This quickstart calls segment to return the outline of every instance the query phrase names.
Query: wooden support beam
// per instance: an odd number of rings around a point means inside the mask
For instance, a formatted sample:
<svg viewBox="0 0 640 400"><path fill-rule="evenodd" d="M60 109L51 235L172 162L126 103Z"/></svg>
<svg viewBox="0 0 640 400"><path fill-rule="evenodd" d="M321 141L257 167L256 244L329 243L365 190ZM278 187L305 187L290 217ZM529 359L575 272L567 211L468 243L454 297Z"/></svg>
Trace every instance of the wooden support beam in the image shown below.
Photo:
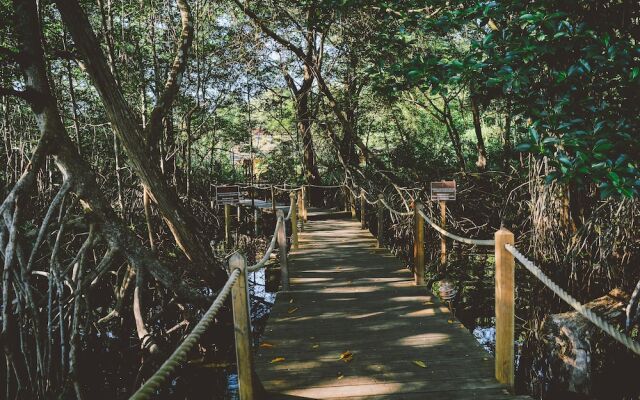
<svg viewBox="0 0 640 400"><path fill-rule="evenodd" d="M307 209L308 203L310 199L309 198L307 187L308 186L304 185L302 187L302 217L305 224L308 220Z"/></svg>
<svg viewBox="0 0 640 400"><path fill-rule="evenodd" d="M298 218L300 222L300 231L304 231L305 224L304 215L305 210L304 209L304 200L302 190L300 194L297 198L297 205L299 213L298 214Z"/></svg>
<svg viewBox="0 0 640 400"><path fill-rule="evenodd" d="M495 298L496 332L495 369L495 376L499 382L507 385L512 391L514 384L514 337L515 315L514 311L515 295L515 286L514 275L515 263L514 256L505 248L505 244L514 244L514 234L506 229L502 228L495 233Z"/></svg>
<svg viewBox="0 0 640 400"><path fill-rule="evenodd" d="M446 237L442 234L440 234L441 242L441 249L440 262L442 266L447 263L447 258ZM446 201L441 201L439 202L441 214L441 224L442 230L446 228Z"/></svg>
<svg viewBox="0 0 640 400"><path fill-rule="evenodd" d="M249 303L248 283L246 269L246 259L238 253L234 253L229 260L229 267L231 272L237 269L241 270L240 275L231 289L234 326L236 358L237 364L239 391L239 396L240 400L254 400L255 377L253 370L252 338Z"/></svg>
<svg viewBox="0 0 640 400"><path fill-rule="evenodd" d="M378 208L377 217L377 221L378 229L377 236L378 242L377 244L378 248L381 248L383 244L384 230L384 205L382 201L385 197L381 194L379 194L378 197L379 200L377 204Z"/></svg>
<svg viewBox="0 0 640 400"><path fill-rule="evenodd" d="M276 203L275 190L274 185L271 185L270 191L271 189L271 202L273 214L275 215L276 211Z"/></svg>
<svg viewBox="0 0 640 400"><path fill-rule="evenodd" d="M424 248L425 236L425 226L423 217L419 213L423 208L422 203L416 201L414 208L415 233L414 240L414 277L416 285L421 286L425 284L424 274L425 272L425 252Z"/></svg>
<svg viewBox="0 0 640 400"><path fill-rule="evenodd" d="M362 230L366 229L366 201L364 189L361 189L360 206L360 216L361 228Z"/></svg>
<svg viewBox="0 0 640 400"><path fill-rule="evenodd" d="M229 204L225 204L224 206L224 210L225 232L225 246L228 248L232 247L231 246L231 205Z"/></svg>
<svg viewBox="0 0 640 400"><path fill-rule="evenodd" d="M297 214L297 197L295 192L291 192L290 195L291 218L292 234L292 246L294 250L297 250L299 246L298 241L298 228L297 223L298 219Z"/></svg>
<svg viewBox="0 0 640 400"><path fill-rule="evenodd" d="M286 229L286 222L284 219L284 213L282 210L278 210L276 215L283 220L277 233L277 240L279 248L280 261L281 281L283 291L289 291L289 276L288 267L287 252Z"/></svg>

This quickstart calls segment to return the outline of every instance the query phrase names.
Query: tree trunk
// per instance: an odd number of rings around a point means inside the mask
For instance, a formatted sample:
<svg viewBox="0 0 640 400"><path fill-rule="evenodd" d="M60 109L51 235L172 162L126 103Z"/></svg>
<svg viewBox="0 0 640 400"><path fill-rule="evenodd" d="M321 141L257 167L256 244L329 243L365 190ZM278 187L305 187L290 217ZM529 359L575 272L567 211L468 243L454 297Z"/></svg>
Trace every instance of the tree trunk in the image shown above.
<svg viewBox="0 0 640 400"><path fill-rule="evenodd" d="M129 162L149 192L165 220L177 243L187 257L196 264L203 277L214 275L222 280L223 271L213 270L209 267L209 252L199 239L197 232L198 222L180 203L176 193L166 183L159 169L149 160L145 137L138 119L125 99L110 70L86 15L76 0L57 0L56 3L64 21L72 36L79 52L83 57L87 70L102 100L107 116L122 142L127 152ZM181 71L175 66L181 62L175 60L167 81L164 92L150 117L149 130L155 132L162 124L162 119L176 93ZM179 55L180 60L184 61L186 57L185 43L190 46L190 33L182 33ZM184 26L190 27L190 22L184 23L185 11L181 10ZM186 3L182 0L178 0L179 6Z"/></svg>
<svg viewBox="0 0 640 400"><path fill-rule="evenodd" d="M47 154L52 154L63 178L72 183L72 189L78 196L86 214L96 223L109 247L121 250L132 265L150 272L160 283L186 298L198 299L203 297L187 286L176 271L159 261L139 243L135 235L124 221L115 214L97 181L91 167L81 158L71 140L62 122L53 93L48 81L45 65L44 54L41 44L41 34L35 2L31 0L15 0L16 15L20 16L16 23L25 60L22 67L26 78L25 86L27 90L34 94L31 104L41 134L41 138L31 159L35 161ZM11 193L21 193L15 187L24 186L28 183L18 182ZM3 208L16 197L8 196L3 204ZM40 168L30 170L27 172L37 172Z"/></svg>
<svg viewBox="0 0 640 400"><path fill-rule="evenodd" d="M632 353L590 322L575 310L564 313L549 315L542 323L540 339L542 348L536 349L531 360L521 361L520 373L529 373L535 376L532 384L535 393L545 398L580 399L618 399L638 393L640 383L637 378L637 372L640 367L640 361ZM625 309L629 296L617 288L605 295L583 305L606 320L622 329L625 319Z"/></svg>
<svg viewBox="0 0 640 400"><path fill-rule="evenodd" d="M473 119L473 123L476 136L477 140L477 147L478 159L476 165L479 171L485 171L487 164L487 154L484 141L482 134L481 120L481 116L478 102L476 96L471 95L471 104Z"/></svg>

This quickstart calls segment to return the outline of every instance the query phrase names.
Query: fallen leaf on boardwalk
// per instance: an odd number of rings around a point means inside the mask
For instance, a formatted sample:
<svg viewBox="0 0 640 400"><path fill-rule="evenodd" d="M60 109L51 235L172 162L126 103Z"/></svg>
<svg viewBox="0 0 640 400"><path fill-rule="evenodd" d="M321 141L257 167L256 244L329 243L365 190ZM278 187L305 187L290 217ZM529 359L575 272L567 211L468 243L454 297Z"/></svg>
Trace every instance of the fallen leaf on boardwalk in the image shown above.
<svg viewBox="0 0 640 400"><path fill-rule="evenodd" d="M422 368L427 368L426 364L423 361L419 360L414 360L413 363L418 366Z"/></svg>
<svg viewBox="0 0 640 400"><path fill-rule="evenodd" d="M452 324L454 321L455 320L449 319L447 322L450 324Z"/></svg>
<svg viewBox="0 0 640 400"><path fill-rule="evenodd" d="M344 378L344 376L342 372L338 372L337 375L337 379L340 380Z"/></svg>
<svg viewBox="0 0 640 400"><path fill-rule="evenodd" d="M285 358L283 357L277 357L273 359L272 359L271 363L276 363L280 362L285 361Z"/></svg>
<svg viewBox="0 0 640 400"><path fill-rule="evenodd" d="M311 347L314 349L318 349L320 346L317 344L316 344Z"/></svg>
<svg viewBox="0 0 640 400"><path fill-rule="evenodd" d="M485 361L489 361L489 358L485 357L481 360Z"/></svg>
<svg viewBox="0 0 640 400"><path fill-rule="evenodd" d="M291 314L298 310L298 307L293 307L288 310L288 314Z"/></svg>
<svg viewBox="0 0 640 400"><path fill-rule="evenodd" d="M294 301L294 300L292 297L289 302L291 305Z"/></svg>
<svg viewBox="0 0 640 400"><path fill-rule="evenodd" d="M341 353L339 359L345 361L343 362L347 363L351 361L353 357L353 353L349 351L344 351L346 352Z"/></svg>
<svg viewBox="0 0 640 400"><path fill-rule="evenodd" d="M271 348L275 346L273 344L266 342L264 342L259 345L260 348Z"/></svg>

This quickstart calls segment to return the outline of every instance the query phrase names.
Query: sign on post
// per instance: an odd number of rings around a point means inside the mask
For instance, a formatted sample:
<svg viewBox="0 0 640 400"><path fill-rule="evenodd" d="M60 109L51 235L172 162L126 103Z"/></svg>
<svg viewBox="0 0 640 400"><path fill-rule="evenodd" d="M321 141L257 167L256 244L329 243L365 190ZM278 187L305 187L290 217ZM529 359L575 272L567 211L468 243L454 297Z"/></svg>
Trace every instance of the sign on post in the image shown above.
<svg viewBox="0 0 640 400"><path fill-rule="evenodd" d="M449 181L431 182L430 188L431 190L431 200L436 201L456 201L456 183L454 179L453 181Z"/></svg>
<svg viewBox="0 0 640 400"><path fill-rule="evenodd" d="M240 190L239 186L216 186L216 203L219 205L230 204L234 205L239 203L240 199Z"/></svg>

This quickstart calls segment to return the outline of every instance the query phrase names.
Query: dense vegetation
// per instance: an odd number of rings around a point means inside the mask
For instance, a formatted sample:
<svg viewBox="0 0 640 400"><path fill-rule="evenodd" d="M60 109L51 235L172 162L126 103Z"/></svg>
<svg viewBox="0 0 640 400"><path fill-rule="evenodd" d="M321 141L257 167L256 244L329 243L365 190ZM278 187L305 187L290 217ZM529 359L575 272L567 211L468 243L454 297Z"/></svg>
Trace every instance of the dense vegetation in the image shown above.
<svg viewBox="0 0 640 400"><path fill-rule="evenodd" d="M3 260L2 293L3 398L124 398L147 377L185 334L226 278L219 220L211 205L212 187L219 183L254 181L293 184L345 184L390 196L400 206L402 192L426 201L429 181L456 178L461 196L450 208L450 227L483 238L504 224L515 232L519 242L580 300L588 301L618 286L631 295L626 321L628 331L637 335L640 238L637 232L640 186L640 4L633 1L430 1L304 0L289 1L119 0L0 0L0 118L3 201L0 210L0 250ZM541 321L548 313L568 310L534 282L525 282L519 306L521 341L534 353ZM228 352L229 332L224 316L201 351L205 358ZM389 243L410 260L410 221L393 220ZM458 265L470 262L463 250L443 268L436 266L438 248L430 248L432 278L461 275ZM521 390L543 395L546 380L534 366L521 364ZM266 137L274 143L271 147L253 143ZM312 201L322 203L322 191L314 191ZM620 397L637 395L621 389Z"/></svg>

